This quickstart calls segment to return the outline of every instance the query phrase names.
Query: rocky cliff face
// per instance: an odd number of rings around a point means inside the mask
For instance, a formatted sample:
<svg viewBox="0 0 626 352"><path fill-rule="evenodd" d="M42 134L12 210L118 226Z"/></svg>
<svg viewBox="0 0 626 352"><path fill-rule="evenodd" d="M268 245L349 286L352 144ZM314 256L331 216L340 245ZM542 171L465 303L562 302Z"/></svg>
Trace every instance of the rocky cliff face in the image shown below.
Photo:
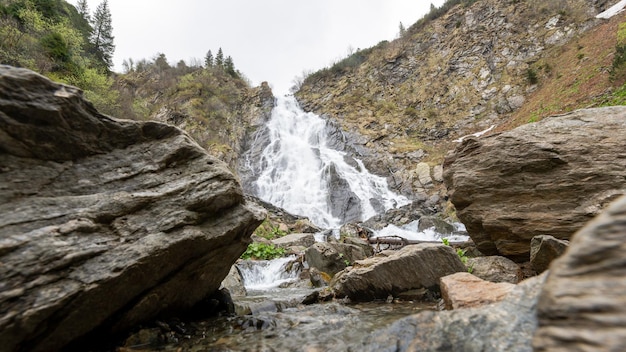
<svg viewBox="0 0 626 352"><path fill-rule="evenodd" d="M457 216L465 224L470 235L483 254L500 254L518 259L529 260L531 238L538 235L550 235L562 239L568 239L581 227L600 212L608 203L626 192L626 140L623 135L626 128L626 107L608 107L582 110L560 116L548 118L536 123L525 125L504 133L478 139L470 138L463 142L454 153L448 156L444 164L444 177L451 200L457 210Z"/></svg>
<svg viewBox="0 0 626 352"><path fill-rule="evenodd" d="M447 150L453 147L455 138L500 124L514 111L522 106L537 87L536 75L553 68L534 65L547 53L600 23L593 16L610 5L608 1L565 0L548 2L535 0L519 1L481 0L457 5L437 19L417 23L402 38L358 52L332 67L309 76L296 94L305 109L323 114L340 125L354 148L354 153L365 160L366 166L378 174L389 175L391 184L406 194L418 194L438 190L438 182L426 187L420 182L420 172L415 166L421 161L427 161L431 167L441 162Z"/></svg>
<svg viewBox="0 0 626 352"><path fill-rule="evenodd" d="M0 66L0 264L0 345L3 351L31 350L44 351L57 350L79 337L97 331L108 333L124 330L157 316L176 314L189 309L215 291L233 263L247 247L250 235L264 217L263 211L246 203L239 185L224 163L210 156L186 134L175 127L155 122L136 122L116 119L99 114L82 96L78 89L54 83L28 70Z"/></svg>

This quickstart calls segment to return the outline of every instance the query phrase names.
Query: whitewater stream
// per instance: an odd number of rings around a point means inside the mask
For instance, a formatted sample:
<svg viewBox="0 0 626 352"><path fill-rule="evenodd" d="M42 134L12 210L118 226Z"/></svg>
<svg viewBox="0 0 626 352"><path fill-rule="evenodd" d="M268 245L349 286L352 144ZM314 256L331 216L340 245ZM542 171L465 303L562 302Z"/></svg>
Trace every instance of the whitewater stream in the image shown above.
<svg viewBox="0 0 626 352"><path fill-rule="evenodd" d="M316 114L303 111L293 96L279 97L268 124L270 141L263 151L261 158L261 174L255 182L255 189L259 198L295 214L308 217L315 224L323 228L336 228L345 222L353 220L362 221L392 208L408 204L408 199L389 190L386 179L369 172L361 161L350 157L344 152L336 150L330 147L328 122Z"/></svg>

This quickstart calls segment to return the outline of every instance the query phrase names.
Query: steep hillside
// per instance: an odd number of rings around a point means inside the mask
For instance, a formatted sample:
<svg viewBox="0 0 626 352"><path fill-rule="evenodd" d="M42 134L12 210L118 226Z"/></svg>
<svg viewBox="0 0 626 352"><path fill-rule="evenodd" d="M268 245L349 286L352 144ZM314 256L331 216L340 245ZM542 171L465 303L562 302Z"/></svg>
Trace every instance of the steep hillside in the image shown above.
<svg viewBox="0 0 626 352"><path fill-rule="evenodd" d="M471 133L486 130L492 126L496 129L509 128L538 119L546 113L570 110L598 100L611 86L619 84L610 79L611 64L615 50L617 26L623 15L608 22L595 19L595 15L616 1L561 0L557 1L519 0L499 1L495 0L461 1L449 0L444 6L446 11L435 11L414 25L399 39L360 51L331 67L315 73L306 78L296 95L305 109L325 115L340 125L353 145L353 151L365 159L367 167L380 174L390 175L389 180L401 191L410 195L437 192L438 168L427 168L440 164L446 152L456 145L455 139ZM557 106L554 102L567 99Z"/></svg>
<svg viewBox="0 0 626 352"><path fill-rule="evenodd" d="M139 120L155 120L175 125L185 130L203 147L213 155L228 163L232 170L237 170L238 158L241 154L247 132L267 119L273 106L273 95L268 85L264 83L260 87L252 88L240 75L231 75L220 67L188 67L182 62L175 67L169 65L163 53L152 61L142 61L141 65L126 74L117 76L114 87L120 94L120 104L117 115L121 117Z"/></svg>

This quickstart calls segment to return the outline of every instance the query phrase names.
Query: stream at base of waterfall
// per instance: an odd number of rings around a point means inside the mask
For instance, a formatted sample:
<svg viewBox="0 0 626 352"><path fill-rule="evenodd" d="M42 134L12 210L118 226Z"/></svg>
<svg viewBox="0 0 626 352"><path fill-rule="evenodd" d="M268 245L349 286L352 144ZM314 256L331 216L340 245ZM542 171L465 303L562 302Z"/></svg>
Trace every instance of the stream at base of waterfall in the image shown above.
<svg viewBox="0 0 626 352"><path fill-rule="evenodd" d="M426 309L436 309L436 303L430 302L390 299L385 301L354 304L340 300L309 305L301 304L306 297L314 292L310 280L301 278L301 272L308 266L302 258L289 257L266 261L246 261L236 264L247 292L246 296L233 296L235 315L185 324L184 335L175 329L167 333L160 332L160 342L152 346L167 349L193 351L346 351L357 345L375 330L405 316ZM267 137L259 160L247 160L249 168L258 171L250 187L258 198L298 215L305 216L321 228L338 230L343 223L364 221L373 216L411 203L409 199L390 190L385 178L370 173L361 161L331 147L338 144L329 139L330 132L338 133L324 119L312 113L303 112L293 96L279 97L266 130ZM418 220L401 226L391 224L373 233L375 237L399 236L412 241L438 242L445 236L452 242L467 241L462 224L455 224L457 234L444 236L431 228L418 231ZM126 346L132 345L134 340L128 339ZM315 236L318 241L324 236Z"/></svg>

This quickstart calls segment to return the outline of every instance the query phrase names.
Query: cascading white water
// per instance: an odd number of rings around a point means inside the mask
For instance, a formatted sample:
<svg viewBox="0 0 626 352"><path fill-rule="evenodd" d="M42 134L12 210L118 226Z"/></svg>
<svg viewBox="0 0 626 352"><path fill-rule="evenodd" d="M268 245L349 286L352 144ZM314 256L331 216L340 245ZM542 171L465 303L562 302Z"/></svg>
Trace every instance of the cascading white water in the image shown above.
<svg viewBox="0 0 626 352"><path fill-rule="evenodd" d="M298 278L299 270L289 270L288 266L292 266L295 256L280 258L272 260L248 262L246 266L238 265L240 273L242 277L244 285L247 290L251 290L262 291L277 287L282 283L292 281Z"/></svg>
<svg viewBox="0 0 626 352"><path fill-rule="evenodd" d="M290 212L308 217L314 224L326 228L337 228L346 220L337 215L338 201L341 208L354 208L360 214L356 220L364 220L377 214L377 210L387 210L410 203L406 197L391 192L385 179L369 172L360 160L355 160L356 166L346 162L346 153L329 148L327 122L316 114L303 112L293 95L277 98L277 104L268 123L270 142L264 150L260 161L262 171L255 183L258 197ZM341 200L336 197L338 187L344 187L346 194L350 195L349 201Z"/></svg>

